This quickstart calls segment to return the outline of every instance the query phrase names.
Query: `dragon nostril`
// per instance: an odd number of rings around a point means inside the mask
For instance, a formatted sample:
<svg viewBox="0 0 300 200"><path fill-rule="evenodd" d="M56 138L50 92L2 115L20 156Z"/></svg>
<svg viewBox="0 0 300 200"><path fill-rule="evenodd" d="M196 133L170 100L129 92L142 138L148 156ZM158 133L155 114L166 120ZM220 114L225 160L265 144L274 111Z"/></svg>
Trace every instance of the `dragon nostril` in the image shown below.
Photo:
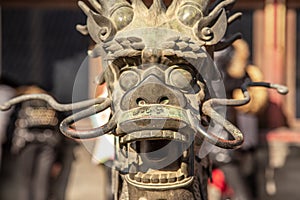
<svg viewBox="0 0 300 200"><path fill-rule="evenodd" d="M138 98L136 101L137 105L140 106L144 106L148 103L142 98Z"/></svg>
<svg viewBox="0 0 300 200"><path fill-rule="evenodd" d="M167 86L162 83L158 82L158 83L154 82L157 80L152 80L148 81L148 79L141 81L138 85L125 93L123 98L121 100L121 109L126 110L144 106L148 106L151 107L152 105L156 105L158 104L167 106L168 105L183 107L185 107L186 103L186 98L182 92L178 90L172 90L173 87L171 87Z"/></svg>
<svg viewBox="0 0 300 200"><path fill-rule="evenodd" d="M170 101L168 97L164 96L159 99L159 104L165 104L163 105L169 104Z"/></svg>

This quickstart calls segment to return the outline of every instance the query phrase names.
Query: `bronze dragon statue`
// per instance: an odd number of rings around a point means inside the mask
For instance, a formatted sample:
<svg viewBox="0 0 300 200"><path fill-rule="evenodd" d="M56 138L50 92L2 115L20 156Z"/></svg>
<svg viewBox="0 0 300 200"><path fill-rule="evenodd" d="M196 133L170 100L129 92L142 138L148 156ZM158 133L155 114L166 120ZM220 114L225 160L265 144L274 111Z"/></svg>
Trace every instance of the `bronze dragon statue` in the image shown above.
<svg viewBox="0 0 300 200"><path fill-rule="evenodd" d="M251 100L246 87L257 86L275 88L278 92L283 94L287 93L287 88L280 85L261 82L246 82L241 87L244 99L227 99L221 75L213 61L213 53L229 46L232 42L241 37L239 32L226 40L223 39L229 24L240 17L242 13L236 13L230 16L229 12L236 0L175 0L171 1L155 0L148 4L141 0L89 0L89 5L79 0L79 6L87 17L87 25L77 25L77 30L85 35L89 35L96 44L94 49L88 52L91 57L102 57L103 73L97 76L97 83L101 85L106 83L108 94L107 98L101 97L71 104L59 104L52 97L45 94L35 94L19 96L1 106L1 110L9 109L12 105L31 99L41 99L47 101L50 106L59 111L74 111L74 113L62 121L60 125L61 132L68 137L79 139L93 138L106 134L114 134L115 142L115 158L113 166L114 175L113 180L114 198L122 200L169 200L173 199L192 200L207 200L206 186L210 173L210 163L207 156L207 148L210 144L227 149L234 149L243 144L243 133L225 118L226 106L238 106L247 104ZM111 108L110 120L105 125L91 129L78 129L73 125L78 121L103 111L107 108ZM223 128L229 133L228 139L220 136Z"/></svg>

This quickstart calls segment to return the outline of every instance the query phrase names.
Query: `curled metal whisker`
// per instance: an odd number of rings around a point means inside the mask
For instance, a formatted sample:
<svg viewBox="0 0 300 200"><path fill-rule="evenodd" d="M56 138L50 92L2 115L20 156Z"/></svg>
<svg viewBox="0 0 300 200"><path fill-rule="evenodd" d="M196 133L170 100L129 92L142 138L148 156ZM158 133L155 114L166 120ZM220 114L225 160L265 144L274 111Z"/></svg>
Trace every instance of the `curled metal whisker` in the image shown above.
<svg viewBox="0 0 300 200"><path fill-rule="evenodd" d="M231 140L228 140L221 138L217 136L212 133L209 133L201 127L198 127L197 129L201 135L205 137L205 141L206 140L210 143L215 145L221 148L228 149L234 149L239 147L243 142L243 135L241 131L235 126L230 122L227 120L211 107L215 104L224 105L243 105L249 102L250 100L250 96L249 94L246 90L244 93L244 99L239 100L227 99L211 99L203 103L202 112L206 115L208 116L215 122L222 125L233 137L235 139Z"/></svg>
<svg viewBox="0 0 300 200"><path fill-rule="evenodd" d="M96 104L100 104L104 102L107 98L98 97L100 98L91 99L75 103L67 104L61 104L56 101L53 97L47 94L28 94L24 95L21 95L14 98L8 101L1 105L0 106L0 110L4 111L9 109L14 105L15 105L24 101L33 100L42 100L46 102L54 109L58 111L68 111L82 109Z"/></svg>
<svg viewBox="0 0 300 200"><path fill-rule="evenodd" d="M99 104L97 104L91 107L76 113L66 118L61 122L60 127L61 132L66 136L75 139L88 139L97 137L108 133L115 129L117 125L116 120L116 115L113 115L109 122L102 126L96 128L80 130L73 127L72 126L74 123L80 120L88 117L100 112L110 107L112 102L112 100L107 98L103 103Z"/></svg>
<svg viewBox="0 0 300 200"><path fill-rule="evenodd" d="M287 87L281 85L268 83L264 82L246 82L241 87L244 97L243 99L218 99L216 98L210 99L203 103L202 110L203 113L211 118L215 122L222 125L233 137L233 140L228 140L221 138L217 136L212 133L209 133L201 127L198 127L198 132L209 142L219 147L227 149L231 149L238 148L243 142L243 135L241 131L235 126L218 113L213 107L214 105L233 106L241 106L247 104L250 100L250 96L247 90L247 87L264 87L276 89L278 93L287 95L288 91Z"/></svg>
<svg viewBox="0 0 300 200"><path fill-rule="evenodd" d="M273 89L276 89L277 92L282 95L286 95L289 91L287 87L279 84L276 84L264 82L251 82L247 84L247 86L256 87L256 86L261 87L265 87Z"/></svg>
<svg viewBox="0 0 300 200"><path fill-rule="evenodd" d="M233 140L227 140L219 137L211 133L208 133L203 127L199 126L197 128L198 133L205 137L205 140L214 145L224 149L234 149L238 148L243 144L244 138L242 132L235 126L227 120L225 119L219 114L215 111L212 111L213 113L211 117L218 123L222 124L223 126L234 138Z"/></svg>

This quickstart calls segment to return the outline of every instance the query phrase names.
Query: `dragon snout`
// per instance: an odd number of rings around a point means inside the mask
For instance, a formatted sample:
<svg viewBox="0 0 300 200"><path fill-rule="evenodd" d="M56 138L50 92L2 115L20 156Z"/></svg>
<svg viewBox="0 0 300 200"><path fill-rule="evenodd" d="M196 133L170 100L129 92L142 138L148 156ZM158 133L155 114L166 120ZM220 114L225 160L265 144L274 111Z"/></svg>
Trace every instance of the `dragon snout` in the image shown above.
<svg viewBox="0 0 300 200"><path fill-rule="evenodd" d="M182 93L177 90L175 90L161 81L159 78L153 75L151 75L145 79L140 83L137 87L126 94L124 96L121 103L121 110L128 110L142 106L155 104L168 105L179 107L186 107L186 99Z"/></svg>

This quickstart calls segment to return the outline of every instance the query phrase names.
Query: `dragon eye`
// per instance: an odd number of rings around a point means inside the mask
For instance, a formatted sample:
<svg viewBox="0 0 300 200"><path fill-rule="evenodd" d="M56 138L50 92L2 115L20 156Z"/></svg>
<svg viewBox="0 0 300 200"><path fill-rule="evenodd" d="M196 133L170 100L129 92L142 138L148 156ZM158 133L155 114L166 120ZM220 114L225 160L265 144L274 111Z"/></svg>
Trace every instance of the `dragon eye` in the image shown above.
<svg viewBox="0 0 300 200"><path fill-rule="evenodd" d="M124 71L121 75L119 81L119 83L123 90L127 91L128 90L132 88L138 84L140 80L138 79L140 79L138 74L137 73L137 72L130 70L126 71Z"/></svg>
<svg viewBox="0 0 300 200"><path fill-rule="evenodd" d="M191 83L193 79L192 74L188 71L184 69L183 69L178 68L171 71L169 79L171 84L176 87L180 89L188 91L189 90L192 88Z"/></svg>

